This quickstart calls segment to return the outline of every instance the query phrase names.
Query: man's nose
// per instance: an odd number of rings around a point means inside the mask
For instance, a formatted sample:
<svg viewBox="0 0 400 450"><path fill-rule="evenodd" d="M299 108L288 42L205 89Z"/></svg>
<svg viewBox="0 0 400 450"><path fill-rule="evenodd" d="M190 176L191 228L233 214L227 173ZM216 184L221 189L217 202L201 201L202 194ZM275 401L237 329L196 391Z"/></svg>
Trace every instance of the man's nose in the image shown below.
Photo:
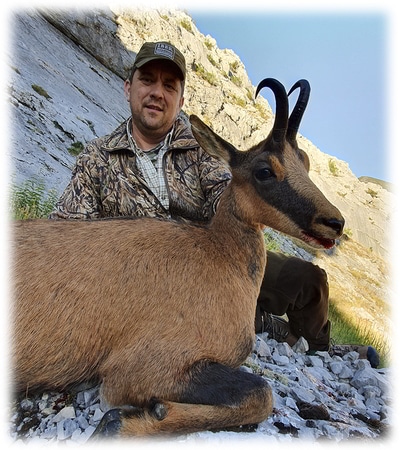
<svg viewBox="0 0 400 450"><path fill-rule="evenodd" d="M150 94L153 97L158 98L162 97L163 93L163 85L161 81L157 81L152 84L152 88Z"/></svg>

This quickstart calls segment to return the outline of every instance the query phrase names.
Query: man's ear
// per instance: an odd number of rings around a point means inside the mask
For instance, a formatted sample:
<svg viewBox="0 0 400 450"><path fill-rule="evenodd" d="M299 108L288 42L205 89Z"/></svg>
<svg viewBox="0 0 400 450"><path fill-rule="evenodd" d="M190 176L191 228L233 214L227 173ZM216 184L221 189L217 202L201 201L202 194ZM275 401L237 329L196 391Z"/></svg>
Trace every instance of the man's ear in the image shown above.
<svg viewBox="0 0 400 450"><path fill-rule="evenodd" d="M125 97L128 102L130 101L130 92L131 84L129 80L125 80L124 85L124 93Z"/></svg>

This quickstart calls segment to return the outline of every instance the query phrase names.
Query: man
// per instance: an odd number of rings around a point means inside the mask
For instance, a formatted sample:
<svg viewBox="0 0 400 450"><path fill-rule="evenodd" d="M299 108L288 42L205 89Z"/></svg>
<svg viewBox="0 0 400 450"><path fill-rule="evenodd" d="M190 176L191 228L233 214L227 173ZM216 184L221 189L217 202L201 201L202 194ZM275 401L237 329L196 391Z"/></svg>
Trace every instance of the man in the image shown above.
<svg viewBox="0 0 400 450"><path fill-rule="evenodd" d="M79 156L70 181L50 218L81 219L124 216L169 218L199 223L207 223L215 212L220 196L230 181L231 175L224 165L206 153L194 139L187 121L181 111L184 101L184 89L186 74L185 58L177 48L166 42L144 43L137 56L130 75L124 84L124 91L131 110L131 117L110 134L90 142ZM290 258L270 252L266 271L258 300L255 322L256 332L268 331L270 336L293 345L301 335L306 338L312 351L320 350L343 351L337 346L330 348L330 323L328 319L328 287L326 273L317 266L296 258ZM377 366L379 359L374 348L357 346L360 356L368 357L372 365ZM272 315L282 315L286 313L289 322Z"/></svg>

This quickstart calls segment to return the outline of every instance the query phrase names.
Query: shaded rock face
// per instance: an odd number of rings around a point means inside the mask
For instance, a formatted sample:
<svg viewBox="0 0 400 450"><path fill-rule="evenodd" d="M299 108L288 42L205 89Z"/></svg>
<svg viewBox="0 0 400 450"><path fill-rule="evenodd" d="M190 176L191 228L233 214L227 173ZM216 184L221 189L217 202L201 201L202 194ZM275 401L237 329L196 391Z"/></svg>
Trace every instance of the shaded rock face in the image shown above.
<svg viewBox="0 0 400 450"><path fill-rule="evenodd" d="M136 54L127 50L118 37L117 32L118 27L114 20L114 15L110 10L84 11L86 12L69 10L68 14L58 11L45 10L42 13L44 17L48 21L76 44L84 49L102 64L113 72L119 77L123 79L127 77Z"/></svg>
<svg viewBox="0 0 400 450"><path fill-rule="evenodd" d="M69 180L76 157L67 150L111 131L116 125L129 116L129 109L123 95L123 80L46 21L40 14L24 14L13 17L14 37L12 41L10 60L11 71L10 96L10 112L12 119L10 123L10 146L13 182L19 183L28 178L37 177L44 179L48 188L55 188L59 193L63 190Z"/></svg>

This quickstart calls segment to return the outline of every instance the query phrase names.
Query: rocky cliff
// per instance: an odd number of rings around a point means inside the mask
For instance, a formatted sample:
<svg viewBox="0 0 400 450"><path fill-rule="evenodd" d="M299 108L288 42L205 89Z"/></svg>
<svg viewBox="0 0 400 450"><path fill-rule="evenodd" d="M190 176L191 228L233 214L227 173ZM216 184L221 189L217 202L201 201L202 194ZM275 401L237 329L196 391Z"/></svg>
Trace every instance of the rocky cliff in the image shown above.
<svg viewBox="0 0 400 450"><path fill-rule="evenodd" d="M168 40L176 44L186 56L188 72L184 111L198 115L223 137L242 150L266 137L270 129L273 112L267 101L261 98L254 102L254 90L243 64L232 50L218 48L216 41L210 36L205 36L198 31L192 19L184 11L170 10L122 10L114 9L98 11L31 11L14 15L12 44L8 50L10 67L9 92L11 125L9 155L12 165L12 183L17 184L36 176L44 181L48 189L54 189L60 194L68 182L76 153L88 141L111 131L130 114L123 93L123 81L138 49L145 40ZM309 154L311 162L310 176L325 194L342 212L346 220L345 232L349 240L343 241L333 256L323 253L311 254L300 249L284 237L278 238L289 253L299 254L315 261L329 272L332 294L347 301L350 314L366 320L375 328L387 334L390 329L388 322L389 274L386 260L389 254L389 237L394 195L373 180L359 181L349 169L348 164L322 152L304 137L299 136L300 146ZM301 74L293 74L294 79L301 78Z"/></svg>

